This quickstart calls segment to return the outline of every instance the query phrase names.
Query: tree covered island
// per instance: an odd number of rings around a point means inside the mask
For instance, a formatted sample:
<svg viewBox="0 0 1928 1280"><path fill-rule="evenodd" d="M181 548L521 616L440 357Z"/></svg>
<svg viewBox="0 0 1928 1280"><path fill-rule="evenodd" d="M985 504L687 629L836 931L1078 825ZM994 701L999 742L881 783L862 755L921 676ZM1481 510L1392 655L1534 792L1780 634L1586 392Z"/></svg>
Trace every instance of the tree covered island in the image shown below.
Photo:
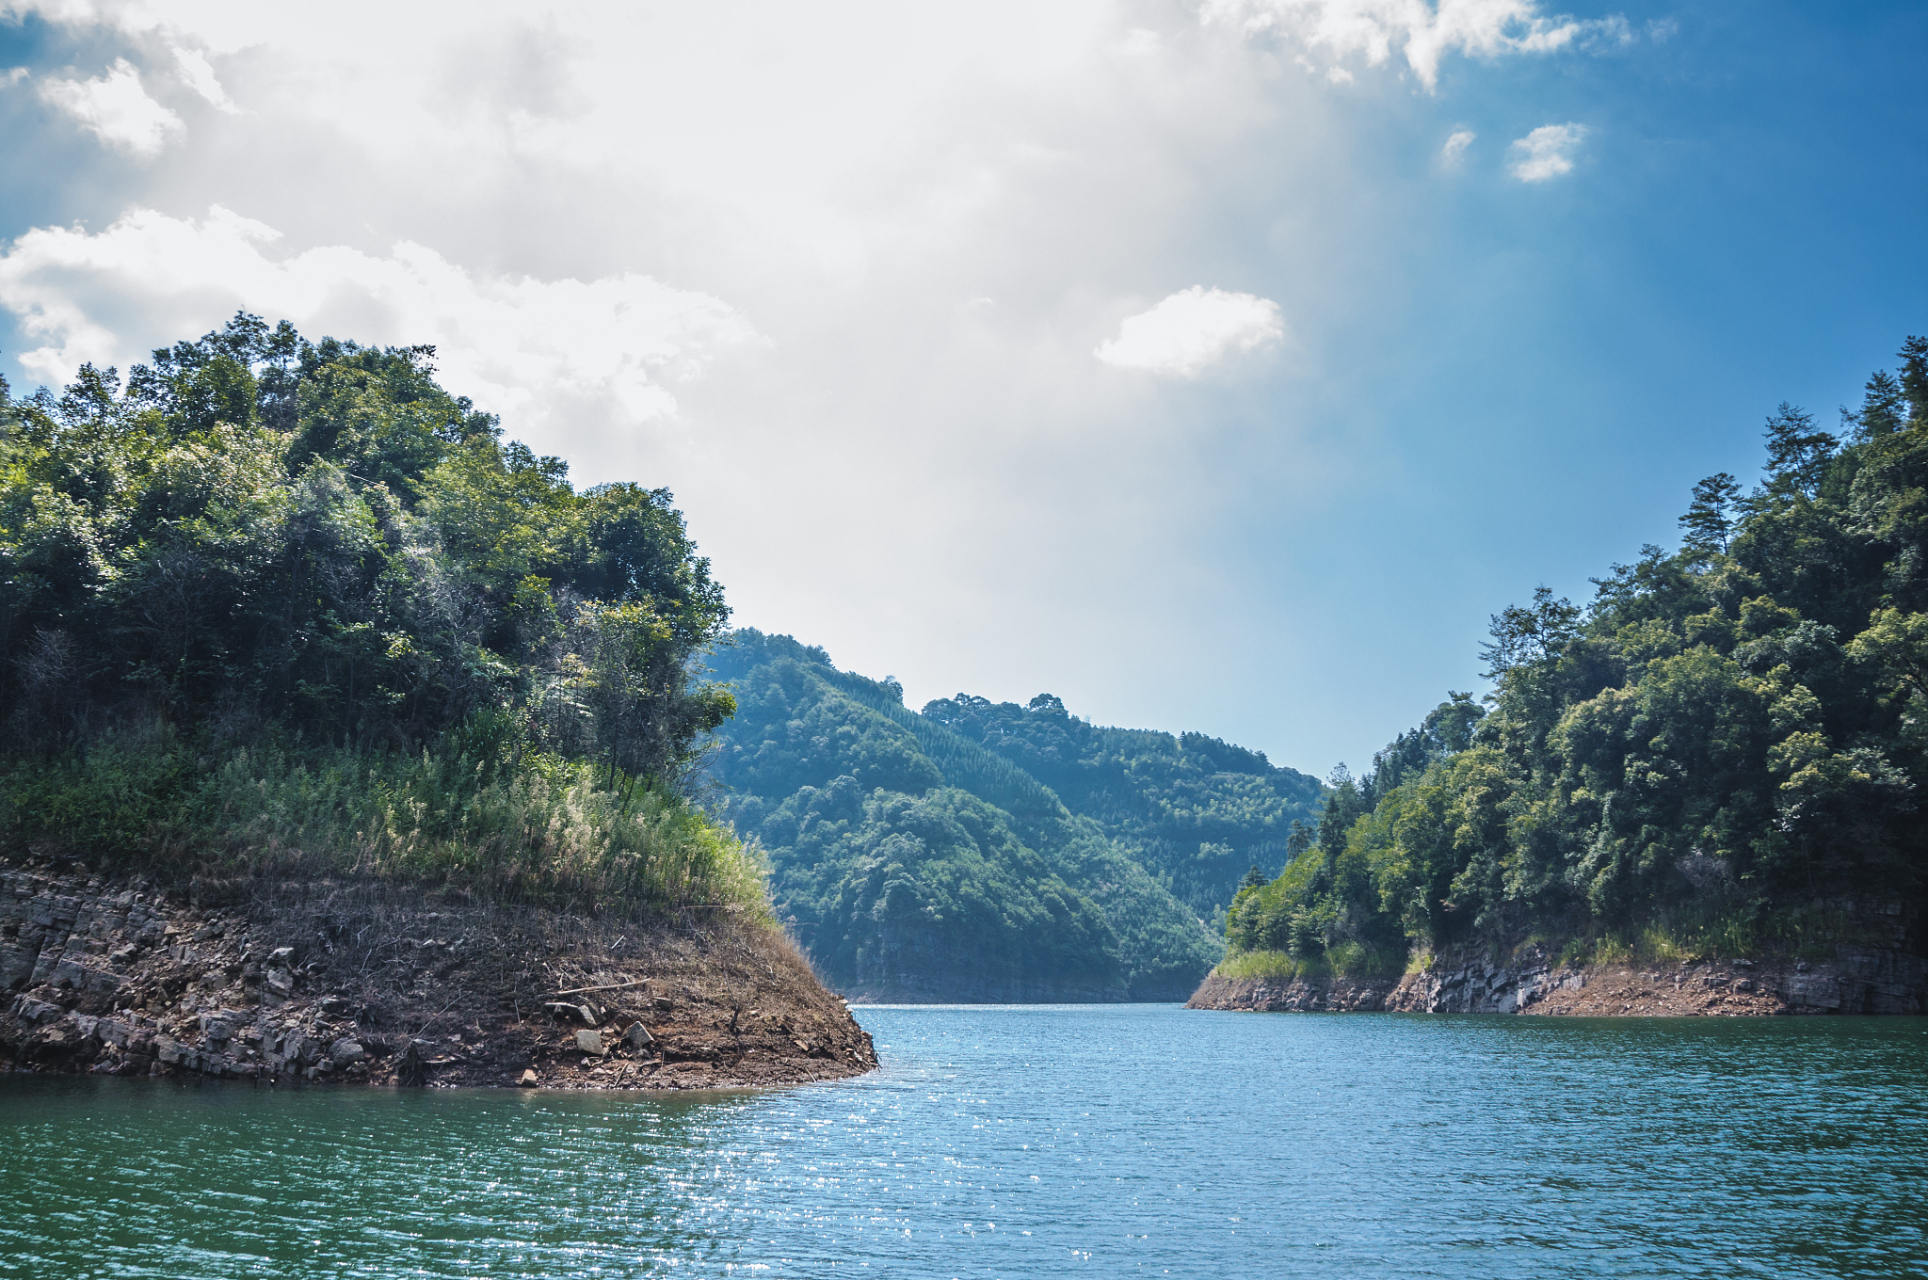
<svg viewBox="0 0 1928 1280"><path fill-rule="evenodd" d="M1752 489L1723 473L1695 485L1678 548L1645 547L1635 563L1612 566L1584 607L1542 590L1496 617L1484 656L1495 688L1483 703L1457 692L1381 752L1363 774L1334 773L1317 828L1278 878L1246 885L1229 911L1224 978L1392 977L1448 952L1502 954L1530 943L1571 962L1776 954L1822 960L1845 944L1919 955L1928 845L1920 784L1928 769L1928 339L1908 338L1898 374L1876 372L1836 433L1786 403L1766 422L1767 464Z"/></svg>
<svg viewBox="0 0 1928 1280"><path fill-rule="evenodd" d="M700 655L727 627L725 600L666 491L622 483L575 489L562 463L504 439L497 420L435 383L431 349L316 342L242 314L220 331L161 350L126 376L87 366L65 391L0 401L0 840L0 986L16 994L0 1018L0 1060L38 1069L369 1081L672 1088L827 1079L876 1065L868 1040L771 921L761 862L690 794L706 737L735 707L728 690L701 678Z"/></svg>

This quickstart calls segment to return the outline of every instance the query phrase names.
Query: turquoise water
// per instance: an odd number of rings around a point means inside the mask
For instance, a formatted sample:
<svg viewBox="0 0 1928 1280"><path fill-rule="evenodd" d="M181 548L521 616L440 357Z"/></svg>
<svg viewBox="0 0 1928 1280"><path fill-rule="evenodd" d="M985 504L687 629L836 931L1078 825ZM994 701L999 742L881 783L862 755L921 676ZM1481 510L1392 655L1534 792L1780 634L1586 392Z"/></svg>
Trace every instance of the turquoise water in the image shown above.
<svg viewBox="0 0 1928 1280"><path fill-rule="evenodd" d="M774 1093L669 1098L516 1092L289 1091L122 1080L0 1079L0 1276L714 1276L1062 1277L1067 1275L1529 1277L1918 1276L1928 1272L1928 1020L1611 1020L1223 1014L1160 1006L858 1009L887 1066L862 1080Z"/></svg>

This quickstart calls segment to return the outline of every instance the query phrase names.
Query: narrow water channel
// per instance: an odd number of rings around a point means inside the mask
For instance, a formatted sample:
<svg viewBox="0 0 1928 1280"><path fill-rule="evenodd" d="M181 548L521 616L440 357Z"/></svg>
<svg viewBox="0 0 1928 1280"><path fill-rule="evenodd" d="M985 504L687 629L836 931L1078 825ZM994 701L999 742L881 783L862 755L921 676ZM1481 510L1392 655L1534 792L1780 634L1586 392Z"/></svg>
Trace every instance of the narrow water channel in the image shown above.
<svg viewBox="0 0 1928 1280"><path fill-rule="evenodd" d="M1263 1276L1535 1277L1918 1276L1928 1270L1928 1020L1612 1020L1208 1013L1166 1006L859 1009L887 1065L867 1079L775 1093L670 1097L512 1092L277 1091L140 1081L0 1077L0 1277L92 1277L882 1275L894 1277Z"/></svg>

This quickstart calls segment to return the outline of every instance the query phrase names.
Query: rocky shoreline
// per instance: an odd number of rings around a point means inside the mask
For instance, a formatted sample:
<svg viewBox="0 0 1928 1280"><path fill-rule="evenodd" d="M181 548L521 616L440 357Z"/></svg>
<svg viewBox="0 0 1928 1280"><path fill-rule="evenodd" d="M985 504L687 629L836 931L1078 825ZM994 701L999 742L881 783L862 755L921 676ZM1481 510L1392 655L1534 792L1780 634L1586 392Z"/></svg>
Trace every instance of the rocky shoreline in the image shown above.
<svg viewBox="0 0 1928 1280"><path fill-rule="evenodd" d="M1209 976L1187 1003L1190 1008L1279 1012L1363 1011L1611 1016L1753 1016L1851 1014L1920 1014L1928 1012L1928 959L1901 951L1843 945L1832 960L1752 959L1702 960L1655 965L1559 965L1535 947L1504 960L1475 956L1445 958L1399 979L1231 979Z"/></svg>
<svg viewBox="0 0 1928 1280"><path fill-rule="evenodd" d="M376 1085L671 1089L762 1087L850 1077L876 1068L874 1046L840 999L824 988L788 939L771 926L731 918L641 922L439 900L376 883L200 886L184 895L139 877L104 877L37 866L0 868L0 1070Z"/></svg>

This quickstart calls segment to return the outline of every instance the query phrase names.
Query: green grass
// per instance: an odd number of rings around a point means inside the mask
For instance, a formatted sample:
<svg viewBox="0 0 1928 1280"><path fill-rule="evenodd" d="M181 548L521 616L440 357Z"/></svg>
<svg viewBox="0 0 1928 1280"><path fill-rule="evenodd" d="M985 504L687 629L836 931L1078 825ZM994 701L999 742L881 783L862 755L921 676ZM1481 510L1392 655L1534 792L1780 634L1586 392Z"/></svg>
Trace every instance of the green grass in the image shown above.
<svg viewBox="0 0 1928 1280"><path fill-rule="evenodd" d="M1320 980L1336 977L1359 979L1397 978L1406 970L1407 955L1370 947L1354 942L1338 944L1319 957L1301 957L1282 950L1235 951L1227 955L1213 970L1214 975L1225 979Z"/></svg>
<svg viewBox="0 0 1928 1280"><path fill-rule="evenodd" d="M680 796L639 782L605 787L595 765L532 753L498 763L456 749L418 755L283 744L208 750L152 730L97 739L87 749L50 760L14 760L0 768L0 850L64 855L103 866L149 869L178 877L360 877L467 889L492 899L613 910L731 909L760 918L769 915L763 868L755 852Z"/></svg>
<svg viewBox="0 0 1928 1280"><path fill-rule="evenodd" d="M1561 965L1653 965L1778 955L1810 959L1831 959L1841 943L1893 948L1899 944L1894 923L1844 900L1768 911L1760 903L1745 903L1720 909L1673 912L1670 917L1630 928L1568 938L1558 954Z"/></svg>
<svg viewBox="0 0 1928 1280"><path fill-rule="evenodd" d="M1231 980L1252 979L1267 979L1284 981L1324 978L1331 974L1330 967L1323 958L1303 958L1278 949L1230 952L1213 970L1214 976Z"/></svg>

